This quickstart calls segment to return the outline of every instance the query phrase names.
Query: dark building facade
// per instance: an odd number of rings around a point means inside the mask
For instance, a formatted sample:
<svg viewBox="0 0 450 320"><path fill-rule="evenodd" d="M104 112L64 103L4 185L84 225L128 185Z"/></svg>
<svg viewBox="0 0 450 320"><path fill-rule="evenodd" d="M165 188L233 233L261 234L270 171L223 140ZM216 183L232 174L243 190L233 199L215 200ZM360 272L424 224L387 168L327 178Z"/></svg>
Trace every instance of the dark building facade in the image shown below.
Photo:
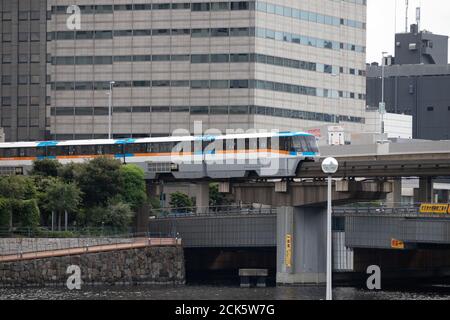
<svg viewBox="0 0 450 320"><path fill-rule="evenodd" d="M1 102L0 117L0 126L4 128L6 141L44 140L46 136L46 121L47 117L46 104L50 102L46 97L46 74L47 52L46 48L47 20L47 5L46 0L0 0L0 72L1 76L0 91Z"/></svg>
<svg viewBox="0 0 450 320"><path fill-rule="evenodd" d="M444 36L434 35L428 32L417 32L417 26L413 25L409 34L397 34L396 39L396 55L392 65L385 66L385 99L387 112L413 115L413 138L419 139L442 140L450 139L450 65L448 65L448 37ZM367 67L367 105L369 109L377 109L381 100L382 78L382 67L376 64Z"/></svg>

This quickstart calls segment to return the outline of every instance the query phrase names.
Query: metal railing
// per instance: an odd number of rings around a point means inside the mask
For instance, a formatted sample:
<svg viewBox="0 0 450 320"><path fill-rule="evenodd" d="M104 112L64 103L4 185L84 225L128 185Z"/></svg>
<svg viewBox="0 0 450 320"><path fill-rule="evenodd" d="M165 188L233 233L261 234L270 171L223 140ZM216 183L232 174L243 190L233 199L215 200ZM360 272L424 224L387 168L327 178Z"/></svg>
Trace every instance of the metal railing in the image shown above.
<svg viewBox="0 0 450 320"><path fill-rule="evenodd" d="M46 238L66 238L89 237L115 236L120 235L127 234L133 234L131 230L125 231L121 229L106 227L68 227L66 231L65 227L60 230L52 230L51 227L40 226L40 227L29 228L27 227L0 228L0 238L9 237Z"/></svg>
<svg viewBox="0 0 450 320"><path fill-rule="evenodd" d="M112 235L100 237L81 235L68 238L29 237L17 236L15 233L13 236L0 238L0 256L15 254L20 255L31 252L42 252L60 250L65 250L75 248L87 248L95 246L116 245L129 244L144 240L148 241L150 245L167 245L170 239L174 239L178 240L176 235L164 233L155 233L145 232L143 233L128 233Z"/></svg>
<svg viewBox="0 0 450 320"><path fill-rule="evenodd" d="M265 206L245 205L229 205L225 206L201 207L168 208L152 209L150 213L154 217L158 219L173 218L193 217L206 216L218 216L241 215L272 215L276 214L276 208L272 207Z"/></svg>

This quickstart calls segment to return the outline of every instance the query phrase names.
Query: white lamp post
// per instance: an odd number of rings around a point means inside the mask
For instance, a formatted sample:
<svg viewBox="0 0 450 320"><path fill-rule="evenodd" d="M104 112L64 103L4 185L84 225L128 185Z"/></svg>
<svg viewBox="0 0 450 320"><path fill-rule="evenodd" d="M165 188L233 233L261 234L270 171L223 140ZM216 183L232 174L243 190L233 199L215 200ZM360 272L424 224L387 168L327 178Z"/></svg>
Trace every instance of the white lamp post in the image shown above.
<svg viewBox="0 0 450 320"><path fill-rule="evenodd" d="M386 114L385 94L385 61L384 61L387 54L387 52L382 52L382 84L381 101L379 107L379 112L381 116L381 134L385 134L384 117L385 112Z"/></svg>
<svg viewBox="0 0 450 320"><path fill-rule="evenodd" d="M322 163L322 171L328 175L328 185L327 208L327 246L326 269L326 300L332 300L332 174L336 173L339 167L338 162L335 158L330 158L325 159Z"/></svg>
<svg viewBox="0 0 450 320"><path fill-rule="evenodd" d="M115 83L115 81L110 81L109 97L109 101L108 118L108 139L111 139L112 137L112 102L113 86Z"/></svg>

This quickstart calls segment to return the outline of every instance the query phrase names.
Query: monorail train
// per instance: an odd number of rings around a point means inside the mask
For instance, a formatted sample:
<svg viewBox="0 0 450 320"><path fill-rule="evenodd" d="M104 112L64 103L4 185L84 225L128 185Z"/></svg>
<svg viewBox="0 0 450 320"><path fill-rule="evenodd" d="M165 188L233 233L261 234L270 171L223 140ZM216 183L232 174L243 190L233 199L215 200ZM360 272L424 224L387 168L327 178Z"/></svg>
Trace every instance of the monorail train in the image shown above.
<svg viewBox="0 0 450 320"><path fill-rule="evenodd" d="M156 179L162 174L171 174L175 179L228 178L236 178L245 177L252 174L261 177L293 177L303 161L314 161L320 156L315 136L302 132L270 132L266 133L258 133L212 136L176 136L156 138L87 140L31 142L0 143L0 174L12 173L25 174L32 168L33 160L54 159L62 163L81 162L98 157L105 156L119 159L126 163L133 163L143 168L147 179Z"/></svg>

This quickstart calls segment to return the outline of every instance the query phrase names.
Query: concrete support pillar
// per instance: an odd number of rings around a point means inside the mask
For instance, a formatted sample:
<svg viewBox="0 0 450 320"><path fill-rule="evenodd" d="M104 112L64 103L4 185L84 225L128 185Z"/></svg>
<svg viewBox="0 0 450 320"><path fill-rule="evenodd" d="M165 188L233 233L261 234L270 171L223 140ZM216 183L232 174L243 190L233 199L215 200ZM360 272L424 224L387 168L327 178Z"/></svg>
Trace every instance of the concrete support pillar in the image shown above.
<svg viewBox="0 0 450 320"><path fill-rule="evenodd" d="M209 207L209 199L210 201L209 192L209 183L207 182L201 182L197 184L196 202L197 212L199 214L206 213Z"/></svg>
<svg viewBox="0 0 450 320"><path fill-rule="evenodd" d="M431 177L421 177L419 181L419 187L418 194L416 200L416 202L423 203L434 203L434 199L433 180Z"/></svg>
<svg viewBox="0 0 450 320"><path fill-rule="evenodd" d="M320 284L326 282L326 208L318 207L280 207L277 213L277 284Z"/></svg>
<svg viewBox="0 0 450 320"><path fill-rule="evenodd" d="M400 177L399 179L391 180L392 188L392 192L388 194L387 193L386 202L387 206L391 208L398 207L401 205L402 189L402 181Z"/></svg>

